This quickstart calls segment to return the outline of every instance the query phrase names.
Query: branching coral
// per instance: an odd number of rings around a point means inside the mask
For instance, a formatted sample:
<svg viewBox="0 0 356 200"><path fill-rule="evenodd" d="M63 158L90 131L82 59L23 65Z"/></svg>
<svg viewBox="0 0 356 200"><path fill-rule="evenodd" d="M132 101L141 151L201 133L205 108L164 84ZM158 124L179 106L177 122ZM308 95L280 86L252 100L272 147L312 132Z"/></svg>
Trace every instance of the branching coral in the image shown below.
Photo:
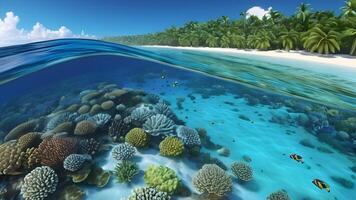
<svg viewBox="0 0 356 200"><path fill-rule="evenodd" d="M38 126L38 120L31 120L20 124L14 128L5 136L4 141L9 141L15 139L16 139L27 133L35 131Z"/></svg>
<svg viewBox="0 0 356 200"><path fill-rule="evenodd" d="M43 140L35 151L30 157L31 158L32 157L38 159L39 163L46 166L55 167L62 166L62 163L67 156L71 154L76 152L76 141L70 138L58 138L54 137L52 138L47 138Z"/></svg>
<svg viewBox="0 0 356 200"><path fill-rule="evenodd" d="M184 145L182 141L178 138L173 136L168 136L170 137L167 137L159 144L160 154L164 156L177 156L181 155L184 151Z"/></svg>
<svg viewBox="0 0 356 200"><path fill-rule="evenodd" d="M193 184L194 186L199 192L207 194L208 196L217 197L221 197L225 196L232 191L232 181L229 175L222 169L216 165L214 164L206 164L198 171L197 175L193 178Z"/></svg>
<svg viewBox="0 0 356 200"><path fill-rule="evenodd" d="M129 143L138 148L147 146L149 141L149 136L143 129L139 128L134 128L129 131L125 137L125 142Z"/></svg>
<svg viewBox="0 0 356 200"><path fill-rule="evenodd" d="M134 148L131 144L125 143L117 145L113 148L112 153L113 158L119 161L125 160L129 160L130 159L135 155L136 151L135 146Z"/></svg>
<svg viewBox="0 0 356 200"><path fill-rule="evenodd" d="M55 192L58 184L58 177L54 170L51 168L47 166L41 166L43 167L38 167L33 170L28 174L25 176L24 181L21 187L21 193L24 199L27 200L42 200L49 196L51 194Z"/></svg>
<svg viewBox="0 0 356 200"><path fill-rule="evenodd" d="M195 146L200 146L201 144L200 138L198 132L194 129L188 128L190 127L182 126L178 126L176 130L177 134L178 137L182 140L184 144L190 147Z"/></svg>
<svg viewBox="0 0 356 200"><path fill-rule="evenodd" d="M149 166L144 175L144 180L147 185L151 187L153 187L160 191L166 192L170 194L175 192L178 187L180 182L178 178L173 170L167 167L163 166Z"/></svg>
<svg viewBox="0 0 356 200"><path fill-rule="evenodd" d="M250 181L252 179L253 175L253 171L251 167L247 164L242 162L236 162L232 164L231 169L233 173L239 180L246 181Z"/></svg>
<svg viewBox="0 0 356 200"><path fill-rule="evenodd" d="M173 134L175 126L174 122L169 118L164 115L160 114L156 114L147 119L145 123L143 125L143 129L148 133L149 133L154 136L163 135L169 135Z"/></svg>
<svg viewBox="0 0 356 200"><path fill-rule="evenodd" d="M90 139L81 140L79 143L79 151L84 154L86 154L93 155L97 153L99 149L101 144L96 140L94 138L90 138Z"/></svg>
<svg viewBox="0 0 356 200"><path fill-rule="evenodd" d="M75 135L88 135L94 133L96 129L97 128L95 123L91 121L84 120L84 121L79 122L76 126L74 132Z"/></svg>
<svg viewBox="0 0 356 200"><path fill-rule="evenodd" d="M117 164L115 168L114 173L119 183L124 183L131 182L131 181L135 175L137 175L139 171L137 164L133 163L135 162L128 161L124 161L122 162Z"/></svg>
<svg viewBox="0 0 356 200"><path fill-rule="evenodd" d="M154 107L154 112L158 114L162 114L168 117L173 120L175 120L177 118L173 111L169 108L169 106L162 101L158 102Z"/></svg>
<svg viewBox="0 0 356 200"><path fill-rule="evenodd" d="M118 141L119 139L124 137L131 128L131 124L126 122L124 119L114 119L110 127L108 132L109 136L113 138L114 141Z"/></svg>
<svg viewBox="0 0 356 200"><path fill-rule="evenodd" d="M84 164L86 161L90 161L92 159L90 155L86 154L70 154L70 155L66 157L63 163L63 165L64 169L65 169L72 172L77 171L82 168Z"/></svg>
<svg viewBox="0 0 356 200"><path fill-rule="evenodd" d="M138 188L134 190L132 194L128 199L129 200L170 200L171 198L168 194L168 193L160 191L154 188L150 187L144 187L142 188Z"/></svg>
<svg viewBox="0 0 356 200"><path fill-rule="evenodd" d="M267 198L267 200L291 200L286 191L284 190L281 190L274 192L270 194Z"/></svg>

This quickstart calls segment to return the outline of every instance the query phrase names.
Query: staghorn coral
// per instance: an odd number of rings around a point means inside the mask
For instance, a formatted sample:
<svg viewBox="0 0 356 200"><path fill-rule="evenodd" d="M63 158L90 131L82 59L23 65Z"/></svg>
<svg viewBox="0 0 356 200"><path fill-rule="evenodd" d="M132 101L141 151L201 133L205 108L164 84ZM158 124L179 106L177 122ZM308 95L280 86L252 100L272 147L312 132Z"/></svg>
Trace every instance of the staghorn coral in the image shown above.
<svg viewBox="0 0 356 200"><path fill-rule="evenodd" d="M136 188L133 192L132 195L126 200L170 200L171 198L168 194L168 193L157 190L155 188L149 187L144 187L140 188Z"/></svg>
<svg viewBox="0 0 356 200"><path fill-rule="evenodd" d="M90 139L81 140L79 143L79 150L82 154L86 154L93 155L97 153L99 149L101 144L96 140L94 138L90 138Z"/></svg>
<svg viewBox="0 0 356 200"><path fill-rule="evenodd" d="M65 169L72 172L77 171L82 168L84 164L87 161L89 161L93 158L90 155L86 154L70 154L70 155L66 157L63 163L63 165L64 169Z"/></svg>
<svg viewBox="0 0 356 200"><path fill-rule="evenodd" d="M86 120L79 122L76 126L74 132L75 135L86 135L93 134L96 130L97 127L95 123L91 121Z"/></svg>
<svg viewBox="0 0 356 200"><path fill-rule="evenodd" d="M156 114L147 119L145 123L143 125L143 129L148 133L154 136L163 135L169 135L173 134L175 126L174 122L169 118L161 114Z"/></svg>
<svg viewBox="0 0 356 200"><path fill-rule="evenodd" d="M247 164L242 162L236 162L232 164L231 169L234 175L240 180L245 181L249 181L251 180L253 176L253 172L251 167Z"/></svg>
<svg viewBox="0 0 356 200"><path fill-rule="evenodd" d="M71 138L60 138L55 137L51 138L47 138L43 140L35 151L31 155L29 159L37 159L40 164L52 167L55 167L62 166L62 163L67 156L71 154L76 152L76 141Z"/></svg>
<svg viewBox="0 0 356 200"><path fill-rule="evenodd" d="M101 104L101 108L104 110L109 110L115 106L113 105L115 105L113 101L109 100L107 101L106 101Z"/></svg>
<svg viewBox="0 0 356 200"><path fill-rule="evenodd" d="M170 194L174 193L176 191L180 184L180 182L175 172L171 169L167 167L163 166L156 166L150 165L144 174L144 180L147 185L151 187L153 187L160 191L166 192Z"/></svg>
<svg viewBox="0 0 356 200"><path fill-rule="evenodd" d="M116 176L118 182L120 183L124 183L131 182L131 181L135 175L137 175L139 172L138 166L134 162L128 161L124 161L122 162L117 164L114 171L114 175Z"/></svg>
<svg viewBox="0 0 356 200"><path fill-rule="evenodd" d="M269 200L291 200L286 191L284 190L281 190L274 192L269 195L266 199Z"/></svg>
<svg viewBox="0 0 356 200"><path fill-rule="evenodd" d="M111 125L109 128L108 132L109 136L113 138L114 141L118 141L121 138L125 137L125 136L130 129L131 131L131 127L132 129L131 123L129 123L125 120L126 118L124 119L117 119L113 120L112 124Z"/></svg>
<svg viewBox="0 0 356 200"><path fill-rule="evenodd" d="M102 113L98 113L100 114L97 114L90 118L90 121L94 121L98 126L104 126L111 118L112 117L108 114Z"/></svg>
<svg viewBox="0 0 356 200"><path fill-rule="evenodd" d="M129 160L130 159L135 155L136 151L135 146L134 148L131 144L125 143L123 143L118 145L113 148L112 153L113 158L119 161L125 160Z"/></svg>
<svg viewBox="0 0 356 200"><path fill-rule="evenodd" d="M16 139L27 133L35 131L38 127L38 120L34 119L36 120L31 120L20 124L18 125L14 128L5 136L4 141L9 141L15 139Z"/></svg>
<svg viewBox="0 0 356 200"><path fill-rule="evenodd" d="M149 105L141 104L143 105L141 105L133 110L130 116L131 116L132 119L140 125L141 125L150 117L154 115L154 112L151 110Z"/></svg>
<svg viewBox="0 0 356 200"><path fill-rule="evenodd" d="M162 114L173 120L175 120L177 118L173 111L169 108L169 106L162 101L158 102L154 107L154 112L158 114Z"/></svg>
<svg viewBox="0 0 356 200"><path fill-rule="evenodd" d="M58 184L58 177L54 170L51 168L47 166L41 166L43 167L38 167L33 170L28 174L25 177L23 183L21 187L21 193L24 199L27 200L42 200L49 196L51 194L55 192Z"/></svg>
<svg viewBox="0 0 356 200"><path fill-rule="evenodd" d="M208 196L215 197L223 197L225 196L232 191L232 181L228 174L222 169L216 165L214 164L206 164L198 171L197 176L193 177L193 184L194 186L199 192L207 194Z"/></svg>
<svg viewBox="0 0 356 200"><path fill-rule="evenodd" d="M190 127L182 126L178 126L176 130L177 134L177 135L183 142L183 143L189 147L196 146L200 146L201 144L200 138L198 132L194 129L188 128Z"/></svg>
<svg viewBox="0 0 356 200"><path fill-rule="evenodd" d="M125 138L125 142L129 143L134 146L138 148L147 146L149 141L149 136L143 129L139 128L133 128L135 129L131 129L126 135Z"/></svg>
<svg viewBox="0 0 356 200"><path fill-rule="evenodd" d="M166 137L159 145L160 153L162 156L177 156L181 155L184 151L184 145L182 141L178 138L173 136L168 136L170 137Z"/></svg>

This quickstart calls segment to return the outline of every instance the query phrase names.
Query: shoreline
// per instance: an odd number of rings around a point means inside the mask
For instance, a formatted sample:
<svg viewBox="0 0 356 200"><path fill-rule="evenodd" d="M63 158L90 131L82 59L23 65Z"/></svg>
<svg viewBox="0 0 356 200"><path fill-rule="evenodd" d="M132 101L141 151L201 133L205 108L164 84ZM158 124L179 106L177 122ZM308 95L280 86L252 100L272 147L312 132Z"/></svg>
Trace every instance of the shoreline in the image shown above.
<svg viewBox="0 0 356 200"><path fill-rule="evenodd" d="M179 49L192 50L201 51L216 52L220 53L237 54L264 56L272 58L277 58L293 60L302 61L314 62L340 66L349 68L356 69L356 56L352 56L344 54L335 54L325 55L303 51L302 50L298 51L294 50L293 51L277 50L262 51L254 50L248 50L228 48L223 48L201 47L191 47L171 46L149 45L145 45L144 47L162 48Z"/></svg>

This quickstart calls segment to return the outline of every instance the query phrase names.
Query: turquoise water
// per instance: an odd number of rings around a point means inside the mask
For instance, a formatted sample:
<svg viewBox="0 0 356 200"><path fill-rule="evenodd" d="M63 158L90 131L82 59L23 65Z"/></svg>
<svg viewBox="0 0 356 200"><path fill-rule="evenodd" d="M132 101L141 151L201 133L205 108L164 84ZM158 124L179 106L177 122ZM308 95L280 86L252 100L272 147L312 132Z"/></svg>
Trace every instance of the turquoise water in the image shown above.
<svg viewBox="0 0 356 200"><path fill-rule="evenodd" d="M0 48L0 109L0 133L3 143L0 150L1 158L1 182L4 199L18 199L26 193L20 182L36 167L48 165L53 169L58 178L55 190L47 195L47 199L58 199L69 187L76 188L77 199L125 199L133 193L133 189L150 185L144 177L150 165L163 165L173 170L180 182L178 188L185 188L184 192L180 189L171 194L172 199L208 199L192 180L204 164L217 164L232 181L232 189L219 199L265 199L273 192L284 190L291 199L340 200L354 199L355 193L356 153L356 71L346 68L323 66L319 64L233 54L211 53L199 51L146 47L130 47L90 40L56 40L11 47ZM171 134L182 142L178 127L183 125L193 129L206 130L206 136L200 131L199 153L195 152L193 147L185 144L183 153L178 156L165 156L160 153L160 144L167 136L163 134L156 136L144 125L147 120L135 120L133 110L142 106L153 108L160 102L164 102L174 115L164 112L165 116L170 116L175 125ZM101 168L112 175L101 187L86 179L78 183L73 183L72 174L63 167L64 157L69 156L63 150L49 145L55 153L51 157L57 159L55 163L47 161L44 142L53 138L63 138L73 140L79 145L84 141L92 138L99 142L101 146L85 166ZM114 171L117 162L113 149L124 141L113 136L111 131L120 119L127 119L129 128L119 125L120 134L123 138L131 128L142 128L151 137L147 148L137 147L133 162L137 164L139 171L130 183L118 183ZM18 152L32 148L43 154L33 166L26 164L10 165L6 145L19 144L19 137L33 131L39 138ZM247 181L239 180L230 168L234 162L243 162L253 170L252 180ZM74 119L80 116L95 124L96 129L93 133L79 134L76 128L81 121ZM318 188L311 182L315 179L320 179L330 186L330 192ZM63 122L70 122L71 126L56 133L54 128ZM102 125L94 116L98 114L105 114L110 118ZM35 126L24 128L14 128L29 120L35 121ZM290 154L301 155L304 163L291 159ZM28 164L30 157L23 156L20 161ZM81 147L70 152L84 154ZM88 100L85 95L97 93ZM102 103L110 101L110 106ZM99 172L94 175L100 177Z"/></svg>

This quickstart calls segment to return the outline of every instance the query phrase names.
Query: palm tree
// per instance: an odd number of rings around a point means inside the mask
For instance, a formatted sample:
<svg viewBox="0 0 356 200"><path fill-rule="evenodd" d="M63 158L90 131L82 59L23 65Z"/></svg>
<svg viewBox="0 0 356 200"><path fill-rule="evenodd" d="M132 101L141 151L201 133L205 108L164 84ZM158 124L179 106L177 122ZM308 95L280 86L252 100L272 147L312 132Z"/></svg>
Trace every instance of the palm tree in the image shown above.
<svg viewBox="0 0 356 200"><path fill-rule="evenodd" d="M218 45L219 38L211 34L209 34L206 40L206 44L210 47L217 47Z"/></svg>
<svg viewBox="0 0 356 200"><path fill-rule="evenodd" d="M342 39L344 39L350 42L346 42L350 44L351 44L350 53L349 51L350 55L355 55L356 53L356 29L354 28L349 28L343 32L342 35Z"/></svg>
<svg viewBox="0 0 356 200"><path fill-rule="evenodd" d="M229 48L230 46L230 39L227 35L223 35L220 41L220 47L225 48Z"/></svg>
<svg viewBox="0 0 356 200"><path fill-rule="evenodd" d="M237 48L245 48L246 44L246 40L244 36L235 34L231 34L230 39L232 45Z"/></svg>
<svg viewBox="0 0 356 200"><path fill-rule="evenodd" d="M269 16L270 21L271 19L272 24L276 24L279 18L281 18L281 16L282 16L280 12L276 10L270 9L268 14Z"/></svg>
<svg viewBox="0 0 356 200"><path fill-rule="evenodd" d="M349 1L345 1L345 5L343 8L342 6L343 16L351 17L355 17L356 15L356 1L354 0L347 0Z"/></svg>
<svg viewBox="0 0 356 200"><path fill-rule="evenodd" d="M339 35L340 34L336 32L331 30L326 33L320 28L316 26L309 31L304 41L304 48L312 52L316 52L323 54L335 53L336 51L340 51L340 45L338 39Z"/></svg>
<svg viewBox="0 0 356 200"><path fill-rule="evenodd" d="M283 48L288 51L292 49L297 45L299 38L298 32L294 31L295 30L291 30L289 31L285 31L281 33L280 37L282 44Z"/></svg>
<svg viewBox="0 0 356 200"><path fill-rule="evenodd" d="M301 3L299 7L297 9L296 15L299 20L304 24L307 20L310 14L309 4Z"/></svg>
<svg viewBox="0 0 356 200"><path fill-rule="evenodd" d="M247 44L249 47L261 50L266 50L271 47L271 43L274 38L275 40L275 36L270 32L262 30L257 33L253 35L250 35L247 40Z"/></svg>

